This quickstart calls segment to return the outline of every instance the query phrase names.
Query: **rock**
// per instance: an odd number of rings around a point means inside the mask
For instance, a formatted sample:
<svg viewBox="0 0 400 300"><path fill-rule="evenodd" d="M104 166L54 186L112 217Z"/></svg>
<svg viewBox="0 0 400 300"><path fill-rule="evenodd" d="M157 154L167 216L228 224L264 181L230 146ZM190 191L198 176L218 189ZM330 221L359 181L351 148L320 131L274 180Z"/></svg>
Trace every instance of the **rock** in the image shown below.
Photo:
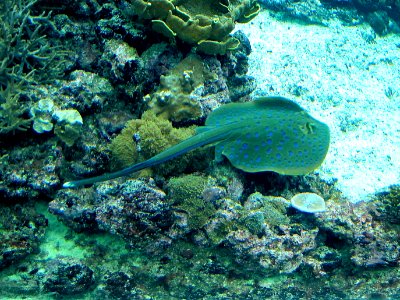
<svg viewBox="0 0 400 300"><path fill-rule="evenodd" d="M47 273L44 280L44 289L49 292L55 292L62 295L72 295L86 292L94 283L94 271L81 262L76 260L71 259L61 258L49 262L47 266Z"/></svg>

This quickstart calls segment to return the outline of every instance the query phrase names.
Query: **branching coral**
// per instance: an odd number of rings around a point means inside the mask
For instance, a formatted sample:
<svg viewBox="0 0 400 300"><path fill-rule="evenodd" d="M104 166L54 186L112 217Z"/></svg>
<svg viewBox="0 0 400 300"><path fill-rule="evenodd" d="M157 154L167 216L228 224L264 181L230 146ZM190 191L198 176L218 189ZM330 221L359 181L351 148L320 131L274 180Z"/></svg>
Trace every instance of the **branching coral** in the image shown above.
<svg viewBox="0 0 400 300"><path fill-rule="evenodd" d="M183 41L192 45L197 46L198 51L208 54L224 54L229 50L237 49L239 41L228 34L234 29L234 22L248 22L258 14L260 8L256 0L159 0L132 0L133 9L140 18L151 20L153 29L167 37L172 38L176 37Z"/></svg>
<svg viewBox="0 0 400 300"><path fill-rule="evenodd" d="M22 107L19 101L23 91L37 82L44 81L53 78L58 71L57 64L57 60L63 57L63 54L50 44L44 33L45 27L53 27L50 18L50 13L37 16L31 16L31 7L36 3L36 0L30 1L21 0L17 1L4 0L0 7L0 17L2 21L0 24L0 89L2 90L0 102L0 133L3 134L11 131L25 129L29 126L30 120L20 117L27 108Z"/></svg>
<svg viewBox="0 0 400 300"><path fill-rule="evenodd" d="M21 95L18 91L18 87L14 87L14 83L10 83L5 90L0 90L0 134L4 134L9 132L13 132L16 130L20 130L25 131L30 125L32 119L23 118L22 116L26 110L19 104L19 100Z"/></svg>
<svg viewBox="0 0 400 300"><path fill-rule="evenodd" d="M30 9L35 4L36 0L28 2L21 0L14 4L14 1L6 0L3 4L4 8L0 12L2 21L0 25L0 83L4 88L10 80L19 81L27 81L32 78L27 75L34 71L40 80L49 75L37 71L50 70L49 65L55 60L57 54L47 40L43 32L44 25L52 26L50 19L50 14L45 15L44 13L38 16L32 16Z"/></svg>

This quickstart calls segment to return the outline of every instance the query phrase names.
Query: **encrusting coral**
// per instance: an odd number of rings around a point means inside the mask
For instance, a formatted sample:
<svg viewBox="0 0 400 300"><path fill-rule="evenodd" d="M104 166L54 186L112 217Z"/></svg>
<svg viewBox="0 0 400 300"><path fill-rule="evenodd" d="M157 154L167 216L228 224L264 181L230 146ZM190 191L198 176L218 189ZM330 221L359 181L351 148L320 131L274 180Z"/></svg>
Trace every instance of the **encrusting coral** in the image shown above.
<svg viewBox="0 0 400 300"><path fill-rule="evenodd" d="M327 209L326 208L325 202L323 198L317 194L313 193L298 193L291 198L291 205L296 209L303 212L310 213L314 213L323 212Z"/></svg>
<svg viewBox="0 0 400 300"><path fill-rule="evenodd" d="M241 42L228 34L234 29L234 23L237 22L243 23L248 22L258 14L260 7L256 0L251 0L186 0L132 0L133 9L140 18L152 20L152 29L171 39L176 37L183 41L192 45L197 46L197 50L206 54L224 54L229 50L235 50Z"/></svg>

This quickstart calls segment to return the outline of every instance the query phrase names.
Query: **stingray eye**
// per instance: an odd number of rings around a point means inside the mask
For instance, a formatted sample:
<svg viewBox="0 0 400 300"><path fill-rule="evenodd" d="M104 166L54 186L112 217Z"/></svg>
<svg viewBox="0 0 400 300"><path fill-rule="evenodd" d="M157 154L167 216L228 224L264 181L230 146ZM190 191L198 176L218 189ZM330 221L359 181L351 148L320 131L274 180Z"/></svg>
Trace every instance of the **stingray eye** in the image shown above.
<svg viewBox="0 0 400 300"><path fill-rule="evenodd" d="M305 134L307 135L308 134L313 134L315 130L315 126L316 127L314 123L307 122L307 123L300 125L299 126L300 130Z"/></svg>

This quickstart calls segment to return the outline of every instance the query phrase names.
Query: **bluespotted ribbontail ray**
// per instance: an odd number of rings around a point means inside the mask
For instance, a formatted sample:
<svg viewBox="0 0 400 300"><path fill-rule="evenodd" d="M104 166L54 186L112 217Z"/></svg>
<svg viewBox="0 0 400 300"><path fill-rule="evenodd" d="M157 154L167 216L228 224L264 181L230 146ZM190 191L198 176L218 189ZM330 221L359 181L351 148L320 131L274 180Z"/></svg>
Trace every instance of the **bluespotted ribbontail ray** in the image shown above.
<svg viewBox="0 0 400 300"><path fill-rule="evenodd" d="M246 172L256 172L271 171L287 175L304 175L318 168L322 163L328 151L330 140L330 131L327 125L313 118L302 108L297 104L283 97L262 97L253 101L244 103L232 103L221 106L212 112L207 119L204 126L199 127L195 135L171 147L149 159L116 172L90 178L64 183L63 188L73 188L125 176L149 167L157 165L181 155L201 146L213 144L216 148L216 159L221 160L224 155L233 166Z"/></svg>

